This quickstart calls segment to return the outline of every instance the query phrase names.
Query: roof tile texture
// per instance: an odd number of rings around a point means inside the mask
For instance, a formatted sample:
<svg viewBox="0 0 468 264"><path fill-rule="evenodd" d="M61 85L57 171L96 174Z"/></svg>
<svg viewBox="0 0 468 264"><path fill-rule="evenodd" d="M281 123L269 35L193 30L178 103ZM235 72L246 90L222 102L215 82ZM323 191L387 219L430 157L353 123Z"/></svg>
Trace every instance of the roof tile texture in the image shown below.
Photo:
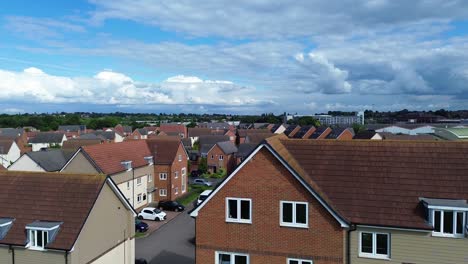
<svg viewBox="0 0 468 264"><path fill-rule="evenodd" d="M6 217L15 218L13 225L5 237L0 243L20 245L25 245L26 241L25 228L26 225L38 220L42 221L63 222L57 235L55 240L46 247L47 248L70 250L75 242L84 223L105 181L106 177L102 175L80 175L72 174L17 172L0 172L0 213L0 217Z"/></svg>
<svg viewBox="0 0 468 264"><path fill-rule="evenodd" d="M468 199L468 143L440 142L372 141L333 141L295 140L279 139L280 144L276 143L271 144L290 165L313 187L342 215L353 223L370 225L393 226L411 228L429 228L425 222L423 210L419 202L419 197L450 199Z"/></svg>

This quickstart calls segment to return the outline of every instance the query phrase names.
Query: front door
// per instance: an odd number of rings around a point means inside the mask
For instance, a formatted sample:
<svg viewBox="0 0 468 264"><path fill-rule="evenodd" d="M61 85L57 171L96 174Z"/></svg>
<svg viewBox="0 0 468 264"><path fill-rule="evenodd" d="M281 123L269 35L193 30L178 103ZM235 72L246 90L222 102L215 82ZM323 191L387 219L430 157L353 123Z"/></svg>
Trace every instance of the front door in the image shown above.
<svg viewBox="0 0 468 264"><path fill-rule="evenodd" d="M154 202L153 201L153 194L152 193L148 193L148 203Z"/></svg>

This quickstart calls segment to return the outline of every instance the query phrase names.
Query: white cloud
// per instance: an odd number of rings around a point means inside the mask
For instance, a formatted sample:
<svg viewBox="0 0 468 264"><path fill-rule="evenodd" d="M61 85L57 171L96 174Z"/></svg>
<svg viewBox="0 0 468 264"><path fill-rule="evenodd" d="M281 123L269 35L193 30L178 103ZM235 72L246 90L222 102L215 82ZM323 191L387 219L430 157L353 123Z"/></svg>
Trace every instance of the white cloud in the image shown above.
<svg viewBox="0 0 468 264"><path fill-rule="evenodd" d="M254 92L254 88L246 90L230 81L205 81L197 77L174 76L161 83L144 83L136 81L122 73L106 71L100 72L93 77L69 77L49 75L40 69L31 67L19 72L0 70L0 101L12 101L50 103L75 103L98 104L143 105L160 104L177 105L194 104L228 106L260 105L271 102L255 98L256 94L244 91Z"/></svg>

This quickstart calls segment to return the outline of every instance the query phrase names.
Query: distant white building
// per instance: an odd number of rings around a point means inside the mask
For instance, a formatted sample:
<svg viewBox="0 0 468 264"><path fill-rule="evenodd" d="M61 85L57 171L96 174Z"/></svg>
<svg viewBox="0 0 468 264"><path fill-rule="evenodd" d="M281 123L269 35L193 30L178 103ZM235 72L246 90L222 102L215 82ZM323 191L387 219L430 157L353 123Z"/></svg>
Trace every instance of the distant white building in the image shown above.
<svg viewBox="0 0 468 264"><path fill-rule="evenodd" d="M363 126L365 119L364 112L360 111L355 114L355 115L346 116L318 115L287 115L285 119L285 123L286 122L293 119L298 118L305 116L310 116L314 118L319 121L322 125L330 126L332 125L347 126L355 124L362 124Z"/></svg>

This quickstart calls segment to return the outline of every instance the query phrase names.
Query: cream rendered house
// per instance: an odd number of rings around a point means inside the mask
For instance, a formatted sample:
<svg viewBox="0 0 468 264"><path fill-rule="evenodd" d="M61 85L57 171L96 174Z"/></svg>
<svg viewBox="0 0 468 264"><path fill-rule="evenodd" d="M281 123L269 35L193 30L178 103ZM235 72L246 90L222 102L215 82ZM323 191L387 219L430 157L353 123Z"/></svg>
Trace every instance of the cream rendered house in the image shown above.
<svg viewBox="0 0 468 264"><path fill-rule="evenodd" d="M120 191L134 208L141 208L153 201L154 183L153 175L154 171L153 162L153 158L144 139L143 140L118 143L93 145L81 147L65 165L61 171L72 173L102 173L110 176L117 185Z"/></svg>
<svg viewBox="0 0 468 264"><path fill-rule="evenodd" d="M0 195L0 264L25 264L29 263L42 264L82 264L86 263L133 264L135 258L134 227L134 219L136 213L125 198L121 194L112 180L104 175L68 174L31 172L0 172L0 193L10 193L10 195ZM32 212L27 215L23 212ZM14 205L10 200L15 200ZM23 195L25 191L29 195Z"/></svg>
<svg viewBox="0 0 468 264"><path fill-rule="evenodd" d="M0 139L0 163L4 168L8 168L12 163L19 159L21 155L21 151L14 139Z"/></svg>

